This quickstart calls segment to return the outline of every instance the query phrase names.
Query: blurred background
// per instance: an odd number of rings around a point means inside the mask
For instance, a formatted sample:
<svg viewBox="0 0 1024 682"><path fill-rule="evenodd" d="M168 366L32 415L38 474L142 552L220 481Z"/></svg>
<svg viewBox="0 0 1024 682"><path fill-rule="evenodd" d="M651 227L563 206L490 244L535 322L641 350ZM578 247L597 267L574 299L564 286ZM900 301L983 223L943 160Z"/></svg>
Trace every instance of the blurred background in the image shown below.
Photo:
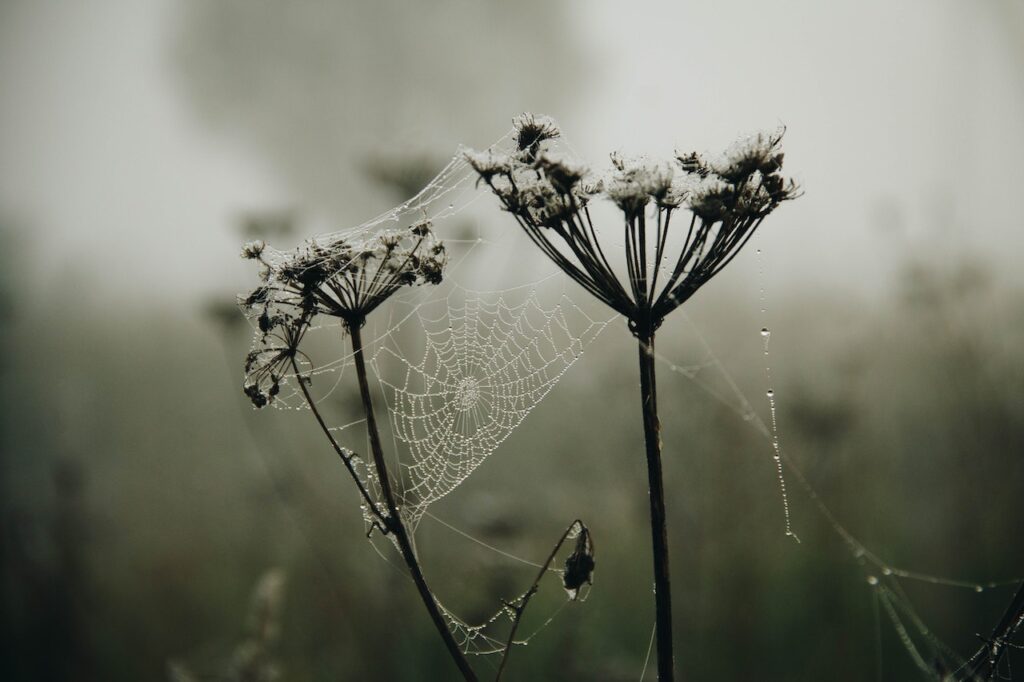
<svg viewBox="0 0 1024 682"><path fill-rule="evenodd" d="M807 193L769 219L751 247L660 334L659 351L680 365L717 360L698 382L660 367L679 668L694 680L926 679L867 579L875 570L857 559L798 483L789 479L793 526L803 543L786 539L770 444L729 401L717 401L702 385L743 396L768 421L762 327L771 328L770 366L783 447L842 525L892 566L983 585L1024 575L1024 278L1017 253L1024 243L1018 193L1024 177L1024 5L1013 0L631 2L299 2L124 0L98 3L4 0L0 5L0 591L0 677L6 680L257 679L275 666L286 680L433 680L453 672L409 584L365 540L354 488L303 414L251 411L239 387L249 331L233 308L234 295L256 284L256 272L237 257L241 242L259 236L284 249L315 232L358 224L414 194L463 144L485 148L524 110L554 115L581 156L601 165L606 154L721 149L741 133L786 124L786 166ZM587 520L598 548L595 585L585 604L572 603L511 659L509 679L638 680L653 626L644 466L633 339L614 322L525 422L465 484L432 511L473 537L517 556L539 560L573 517ZM418 535L427 574L443 600L469 619L485 616L530 584L532 570L426 520ZM938 648L914 622L960 655L969 655L1002 614L1014 585L974 590L901 579L900 616L929 667ZM476 233L505 235L488 257L522 261L524 283L551 269L494 206L464 216ZM530 609L528 629L539 628L566 598L554 581ZM355 386L343 385L336 402L354 401Z"/></svg>

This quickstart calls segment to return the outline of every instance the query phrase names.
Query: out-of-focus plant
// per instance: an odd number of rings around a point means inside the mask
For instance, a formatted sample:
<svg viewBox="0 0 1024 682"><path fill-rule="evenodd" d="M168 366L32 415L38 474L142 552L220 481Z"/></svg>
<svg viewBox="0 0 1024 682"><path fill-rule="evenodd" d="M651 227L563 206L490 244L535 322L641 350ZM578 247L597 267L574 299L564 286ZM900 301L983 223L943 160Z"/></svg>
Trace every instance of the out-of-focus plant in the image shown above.
<svg viewBox="0 0 1024 682"><path fill-rule="evenodd" d="M236 682L276 682L284 677L274 654L274 649L280 635L286 575L283 570L274 568L267 571L262 575L252 592L244 639L237 645L220 679ZM168 663L168 675L171 682L197 682L201 679L187 664L177 661Z"/></svg>
<svg viewBox="0 0 1024 682"><path fill-rule="evenodd" d="M511 153L467 151L466 159L536 246L576 283L625 318L638 343L642 410L647 460L654 567L658 668L659 680L673 679L671 588L655 370L655 334L665 319L732 261L770 213L799 194L796 185L781 174L783 155L780 146L783 132L753 135L738 142L717 159L706 159L696 153L678 154L673 163L631 162L613 153L611 174L598 179L582 165L553 151L549 142L560 137L559 127L548 117L525 114L515 119L516 147ZM600 239L590 210L598 198L613 203L621 215L625 277L612 264L609 239Z"/></svg>

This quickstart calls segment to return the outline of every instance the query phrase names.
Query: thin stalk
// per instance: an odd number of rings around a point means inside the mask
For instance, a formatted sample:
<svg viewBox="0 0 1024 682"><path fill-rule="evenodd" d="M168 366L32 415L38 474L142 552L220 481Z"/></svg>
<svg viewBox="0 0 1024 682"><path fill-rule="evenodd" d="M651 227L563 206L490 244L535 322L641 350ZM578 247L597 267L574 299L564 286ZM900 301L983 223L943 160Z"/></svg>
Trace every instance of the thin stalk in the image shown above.
<svg viewBox="0 0 1024 682"><path fill-rule="evenodd" d="M355 470L350 457L339 444L325 422L303 379L297 362L293 356L291 360L291 364L294 370L296 379L306 402L321 429L340 458L354 481L369 511L381 522L385 520Z"/></svg>
<svg viewBox="0 0 1024 682"><path fill-rule="evenodd" d="M658 678L659 682L672 682L674 675L671 593L666 515L661 456L660 423L657 412L656 380L654 358L654 332L649 323L638 327L638 342L641 389L641 402L646 450L649 490L655 595Z"/></svg>
<svg viewBox="0 0 1024 682"><path fill-rule="evenodd" d="M967 679L980 679L983 671L987 668L986 680L995 680L998 673L999 663L1003 656L1012 645L1009 640L1024 619L1024 583L1021 583L1006 610L983 647L979 651L968 663Z"/></svg>
<svg viewBox="0 0 1024 682"><path fill-rule="evenodd" d="M366 416L368 433L375 466L388 513L386 529L393 534L421 598L437 630L464 679L468 682L474 682L478 679L452 635L425 580L417 557L413 549L407 529L401 516L392 490L375 418L367 377L359 321L347 325L353 347L354 359L363 406Z"/></svg>
<svg viewBox="0 0 1024 682"><path fill-rule="evenodd" d="M513 607L515 613L512 625L495 678L495 682L500 682L513 646L515 637L523 615L532 596L538 591L540 582L548 571L552 562L574 528L582 526L582 522L577 519L571 524L566 529L549 554L546 560L539 570L534 582L520 600L518 605Z"/></svg>

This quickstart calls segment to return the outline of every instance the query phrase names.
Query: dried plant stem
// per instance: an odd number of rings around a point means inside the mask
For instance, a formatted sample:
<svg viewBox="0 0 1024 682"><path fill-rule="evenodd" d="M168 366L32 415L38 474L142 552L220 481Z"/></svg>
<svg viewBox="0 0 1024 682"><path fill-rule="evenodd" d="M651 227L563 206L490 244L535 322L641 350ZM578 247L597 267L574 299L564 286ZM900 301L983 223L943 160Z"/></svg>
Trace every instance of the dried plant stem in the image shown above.
<svg viewBox="0 0 1024 682"><path fill-rule="evenodd" d="M350 334L359 386L367 423L367 427L373 459L382 494L387 508L387 515L384 522L386 530L393 535L419 594L434 625L464 679L470 682L476 682L477 678L450 631L426 582L417 557L411 543L408 531L401 516L393 493L376 423L367 377L360 329L361 321L346 325Z"/></svg>
<svg viewBox="0 0 1024 682"><path fill-rule="evenodd" d="M1024 583L1021 583L1007 608L985 644L972 658L968 663L965 679L978 680L993 680L997 678L1000 662L1005 653L1012 645L1010 641L1014 634L1024 621Z"/></svg>
<svg viewBox="0 0 1024 682"><path fill-rule="evenodd" d="M660 682L668 682L674 679L671 591L669 553L661 456L660 422L658 417L654 349L654 331L638 329L639 364L641 385L641 397L648 475L655 593L658 678Z"/></svg>
<svg viewBox="0 0 1024 682"><path fill-rule="evenodd" d="M509 605L514 611L513 621L495 678L495 682L500 682L513 646L515 637L523 615L530 600L539 588L539 583L547 572L557 553L568 538L573 529L582 526L582 522L578 518L568 526L549 554L546 560L540 568L532 585L520 599L518 605Z"/></svg>
<svg viewBox="0 0 1024 682"><path fill-rule="evenodd" d="M381 523L385 523L385 518L376 507L364 484L357 474L351 461L351 455L343 448L339 444L326 424L302 377L298 365L293 356L291 363L298 383L305 400L321 429L342 461L356 485L369 511L374 514Z"/></svg>

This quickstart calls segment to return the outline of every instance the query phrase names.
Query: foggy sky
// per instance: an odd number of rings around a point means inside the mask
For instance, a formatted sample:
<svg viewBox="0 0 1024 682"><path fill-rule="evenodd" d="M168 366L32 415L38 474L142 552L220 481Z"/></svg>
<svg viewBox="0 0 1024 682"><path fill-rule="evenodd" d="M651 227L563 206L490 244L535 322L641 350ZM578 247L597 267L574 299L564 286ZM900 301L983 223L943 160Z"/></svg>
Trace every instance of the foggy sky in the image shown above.
<svg viewBox="0 0 1024 682"><path fill-rule="evenodd" d="M670 155L674 148L714 151L742 132L786 124L787 170L806 187L806 196L780 212L758 237L778 287L881 293L896 264L910 252L951 261L969 252L990 260L1000 276L1020 285L1013 251L1022 244L1016 200L1024 154L1024 49L1021 38L1024 14L1014 3L921 0L916 2L696 2L574 3L538 21L558 22L541 35L528 32L531 22L490 24L487 12L462 12L457 3L439 3L437 11L467 25L449 33L389 2L387 16L348 15L344 5L302 5L307 21L321 13L348 36L364 32L375 49L327 53L327 59L347 59L345 74L363 74L358 83L381 83L353 106L336 69L301 69L310 101L224 87L216 116L190 86L181 58L203 46L176 2L150 0L97 3L6 2L0 15L0 221L31 236L36 274L45 289L78 275L95 285L86 296L157 295L168 302L247 281L247 269L235 260L238 237L227 228L238 211L292 204L341 228L379 212L385 199L362 192L357 170L368 147L390 137L403 142L437 129L425 147L485 146L507 130L513 114L547 104L581 154L599 166L610 149ZM206 88L295 67L293 49L256 51L267 58L247 71L245 33L227 29L222 64L238 67L206 79ZM330 22L309 38L313 53L333 40ZM406 71L420 80L432 72L428 86L402 87ZM319 140L332 141L331 156L314 153ZM324 103L338 108L311 117L309 107ZM301 31L291 26L281 40L301 40ZM418 74L419 58L441 67ZM341 87L333 100L317 95Z"/></svg>

